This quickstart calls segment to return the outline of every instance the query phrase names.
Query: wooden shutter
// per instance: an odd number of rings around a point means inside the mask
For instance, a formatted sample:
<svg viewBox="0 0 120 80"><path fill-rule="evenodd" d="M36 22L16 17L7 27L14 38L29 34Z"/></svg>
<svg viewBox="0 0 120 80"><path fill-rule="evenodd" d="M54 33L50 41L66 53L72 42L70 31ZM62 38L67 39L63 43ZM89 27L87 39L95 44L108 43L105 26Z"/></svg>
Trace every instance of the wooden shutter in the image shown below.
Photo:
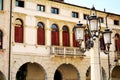
<svg viewBox="0 0 120 80"><path fill-rule="evenodd" d="M63 31L63 46L69 46L70 45L69 38L69 32L67 31Z"/></svg>
<svg viewBox="0 0 120 80"><path fill-rule="evenodd" d="M23 28L21 27L17 27L16 25L15 30L15 42L22 43L23 41Z"/></svg>
<svg viewBox="0 0 120 80"><path fill-rule="evenodd" d="M101 50L105 50L105 45L103 36L101 36L99 42L100 40L100 48Z"/></svg>
<svg viewBox="0 0 120 80"><path fill-rule="evenodd" d="M73 33L73 47L79 47L79 42L76 41L75 37L75 33Z"/></svg>
<svg viewBox="0 0 120 80"><path fill-rule="evenodd" d="M45 43L45 34L44 29L43 29L40 27L39 27L37 32L38 36L37 34L38 40L37 41L39 45L44 45Z"/></svg>

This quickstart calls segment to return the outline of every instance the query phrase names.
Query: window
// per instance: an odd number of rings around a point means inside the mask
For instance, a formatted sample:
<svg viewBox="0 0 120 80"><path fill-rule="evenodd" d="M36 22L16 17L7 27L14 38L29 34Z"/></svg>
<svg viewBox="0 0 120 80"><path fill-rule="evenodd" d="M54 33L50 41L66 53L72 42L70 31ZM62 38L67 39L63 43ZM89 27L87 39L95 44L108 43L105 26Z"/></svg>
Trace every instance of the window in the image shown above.
<svg viewBox="0 0 120 80"><path fill-rule="evenodd" d="M0 49L2 49L3 43L3 33L0 29Z"/></svg>
<svg viewBox="0 0 120 80"><path fill-rule="evenodd" d="M115 49L116 51L120 51L120 36L117 32L115 35Z"/></svg>
<svg viewBox="0 0 120 80"><path fill-rule="evenodd" d="M59 14L59 9L57 8L52 7L51 9L51 13L55 14Z"/></svg>
<svg viewBox="0 0 120 80"><path fill-rule="evenodd" d="M101 23L104 23L104 21L103 17L99 17Z"/></svg>
<svg viewBox="0 0 120 80"><path fill-rule="evenodd" d="M0 10L3 10L3 0L0 0Z"/></svg>
<svg viewBox="0 0 120 80"><path fill-rule="evenodd" d="M23 43L23 23L21 19L17 18L15 22L15 32L14 33L15 37L13 38L15 38L15 42L22 43Z"/></svg>
<svg viewBox="0 0 120 80"><path fill-rule="evenodd" d="M79 17L78 12L72 12L72 17L74 18L78 18Z"/></svg>
<svg viewBox="0 0 120 80"><path fill-rule="evenodd" d="M100 49L102 50L106 50L105 45L105 44L104 40L103 35L101 35L99 40L100 42Z"/></svg>
<svg viewBox="0 0 120 80"><path fill-rule="evenodd" d="M45 12L45 6L43 5L39 5L38 3L37 8L37 10L40 11Z"/></svg>
<svg viewBox="0 0 120 80"><path fill-rule="evenodd" d="M74 32L75 29L73 27L73 47L79 47L79 43L80 42L76 41L75 34L75 30Z"/></svg>
<svg viewBox="0 0 120 80"><path fill-rule="evenodd" d="M63 46L70 46L69 34L69 30L67 26L63 26L62 31L63 29L62 36Z"/></svg>
<svg viewBox="0 0 120 80"><path fill-rule="evenodd" d="M119 25L119 20L114 20L114 25Z"/></svg>
<svg viewBox="0 0 120 80"><path fill-rule="evenodd" d="M52 28L51 35L51 39L52 45L59 45L59 30L57 25L55 24L54 24L50 27Z"/></svg>
<svg viewBox="0 0 120 80"><path fill-rule="evenodd" d="M37 27L38 25L37 36L37 44L40 45L44 45L45 43L45 32L43 23L39 22L38 21Z"/></svg>
<svg viewBox="0 0 120 80"><path fill-rule="evenodd" d="M90 16L88 14L84 14L83 17L85 20Z"/></svg>
<svg viewBox="0 0 120 80"><path fill-rule="evenodd" d="M22 0L16 0L16 6L19 7L24 7L24 1Z"/></svg>

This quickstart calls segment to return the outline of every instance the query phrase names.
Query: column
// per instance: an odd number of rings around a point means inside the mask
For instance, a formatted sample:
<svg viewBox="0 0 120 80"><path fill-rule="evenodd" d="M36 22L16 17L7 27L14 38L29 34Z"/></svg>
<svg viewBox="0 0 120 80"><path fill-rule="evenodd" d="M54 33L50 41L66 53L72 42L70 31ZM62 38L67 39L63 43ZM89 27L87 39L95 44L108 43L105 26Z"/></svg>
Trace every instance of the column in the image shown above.
<svg viewBox="0 0 120 80"><path fill-rule="evenodd" d="M94 42L94 46L95 47L91 48L90 52L91 56L91 80L102 80L101 71L100 57L100 56L99 52L100 54L99 47L99 40L97 37L96 40Z"/></svg>
<svg viewBox="0 0 120 80"><path fill-rule="evenodd" d="M46 45L49 46L51 45L51 27L49 19L48 19L46 23L46 30L45 28L46 32L45 30L46 34L45 33L46 36L46 40L45 38L46 42Z"/></svg>
<svg viewBox="0 0 120 80"><path fill-rule="evenodd" d="M59 35L60 39L59 37L60 46L62 46L63 42L62 41L62 29L61 27L59 31Z"/></svg>

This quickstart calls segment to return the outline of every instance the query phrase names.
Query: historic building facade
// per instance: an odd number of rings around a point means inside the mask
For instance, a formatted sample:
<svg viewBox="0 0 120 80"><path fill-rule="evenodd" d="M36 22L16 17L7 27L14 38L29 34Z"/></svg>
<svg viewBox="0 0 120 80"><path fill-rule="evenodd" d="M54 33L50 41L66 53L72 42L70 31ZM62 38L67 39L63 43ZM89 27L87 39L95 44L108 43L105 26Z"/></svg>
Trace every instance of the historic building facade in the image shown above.
<svg viewBox="0 0 120 80"><path fill-rule="evenodd" d="M87 51L83 53L79 51L79 45L75 38L74 30L74 26L80 21L85 25L86 25L86 16L90 15L90 9L85 7L78 6L70 4L64 2L64 0L12 0L12 14L11 19L12 17L11 29L10 26L10 1L8 0L0 0L0 35L0 80L8 80L8 76L10 75L10 80L90 80L90 68L91 62L90 64L91 55L92 51ZM112 31L112 43L110 47L110 51L111 73L111 80L119 80L120 70L119 62L120 40L119 32L120 30L120 15L102 11L98 11L97 14L99 15L97 16L101 18L102 25L101 23L101 30L104 30L106 26L106 22L105 19L108 14L108 25L109 27ZM103 80L107 80L108 76L108 55L104 53L105 49L105 46L104 41L102 36L101 35L100 42L100 57L102 70L101 71L103 79ZM85 41L87 41L87 35L89 34L85 34ZM117 63L115 64L114 60L117 60ZM10 36L11 38L11 43L10 40ZM10 64L10 68L8 67ZM5 4L8 3L8 5ZM10 34L11 31L11 36ZM10 74L9 73L10 70Z"/></svg>

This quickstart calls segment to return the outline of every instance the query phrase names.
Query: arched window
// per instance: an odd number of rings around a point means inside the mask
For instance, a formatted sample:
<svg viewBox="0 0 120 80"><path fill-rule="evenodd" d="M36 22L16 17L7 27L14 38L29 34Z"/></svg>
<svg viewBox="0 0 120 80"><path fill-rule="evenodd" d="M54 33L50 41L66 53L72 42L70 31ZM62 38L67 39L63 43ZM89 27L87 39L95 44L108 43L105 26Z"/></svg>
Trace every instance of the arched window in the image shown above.
<svg viewBox="0 0 120 80"><path fill-rule="evenodd" d="M2 49L3 45L3 33L0 29L0 49Z"/></svg>
<svg viewBox="0 0 120 80"><path fill-rule="evenodd" d="M17 18L15 22L15 33L14 31L15 38L15 42L22 43L23 43L23 23L21 19Z"/></svg>
<svg viewBox="0 0 120 80"><path fill-rule="evenodd" d="M79 42L76 41L75 34L75 30L74 32L75 29L73 27L73 47L79 47Z"/></svg>
<svg viewBox="0 0 120 80"><path fill-rule="evenodd" d="M70 45L69 32L69 30L67 26L63 26L62 30L63 30L62 34L63 46L70 46Z"/></svg>
<svg viewBox="0 0 120 80"><path fill-rule="evenodd" d="M38 21L37 27L38 25L37 36L37 44L40 45L45 45L45 32L43 23L39 22Z"/></svg>
<svg viewBox="0 0 120 80"><path fill-rule="evenodd" d="M52 45L59 45L59 30L57 25L55 24L54 24L50 27L52 28L51 35L51 39Z"/></svg>
<svg viewBox="0 0 120 80"><path fill-rule="evenodd" d="M115 35L115 47L116 51L120 51L120 36L117 32Z"/></svg>
<svg viewBox="0 0 120 80"><path fill-rule="evenodd" d="M104 40L103 35L100 35L100 40L99 38L100 44L100 48L101 50L105 50L106 48L105 49L105 44Z"/></svg>

